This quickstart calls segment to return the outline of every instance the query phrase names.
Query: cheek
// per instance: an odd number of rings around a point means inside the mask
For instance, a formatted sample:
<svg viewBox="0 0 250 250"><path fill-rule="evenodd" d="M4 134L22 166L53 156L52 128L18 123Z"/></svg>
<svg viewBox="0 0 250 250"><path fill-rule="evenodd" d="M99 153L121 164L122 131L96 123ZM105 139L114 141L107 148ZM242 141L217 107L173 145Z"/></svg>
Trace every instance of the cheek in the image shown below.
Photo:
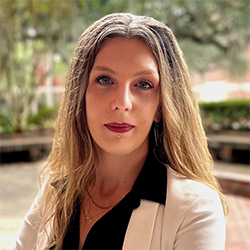
<svg viewBox="0 0 250 250"><path fill-rule="evenodd" d="M87 122L90 128L91 127L92 127L99 123L103 118L103 114L104 116L106 112L106 102L100 96L99 98L95 95L94 95L90 92L86 94L86 112Z"/></svg>
<svg viewBox="0 0 250 250"><path fill-rule="evenodd" d="M87 112L89 110L95 109L96 104L98 100L99 99L94 96L96 95L93 95L91 91L87 91L86 94L85 101L86 99L86 108Z"/></svg>
<svg viewBox="0 0 250 250"><path fill-rule="evenodd" d="M154 100L151 100L151 104L147 105L146 111L147 110L148 117L150 117L154 119L155 115L156 115L157 111L159 108L159 102L157 97L156 96Z"/></svg>
<svg viewBox="0 0 250 250"><path fill-rule="evenodd" d="M142 130L150 130L151 127L154 120L156 116L156 114L155 116L158 106L158 105L154 104L156 105L145 105L141 111L137 113L137 120L140 121L140 127L144 129Z"/></svg>
<svg viewBox="0 0 250 250"><path fill-rule="evenodd" d="M86 105L89 105L89 107L99 106L97 105L101 106L100 107L105 104L105 96L102 92L98 91L97 91L90 86L87 90L85 99L86 101ZM100 105L101 104L103 105Z"/></svg>
<svg viewBox="0 0 250 250"><path fill-rule="evenodd" d="M94 115L96 112L95 103L93 99L93 96L87 92L86 95L85 99L86 107L86 112L87 122L90 126L92 123L92 121L94 117Z"/></svg>

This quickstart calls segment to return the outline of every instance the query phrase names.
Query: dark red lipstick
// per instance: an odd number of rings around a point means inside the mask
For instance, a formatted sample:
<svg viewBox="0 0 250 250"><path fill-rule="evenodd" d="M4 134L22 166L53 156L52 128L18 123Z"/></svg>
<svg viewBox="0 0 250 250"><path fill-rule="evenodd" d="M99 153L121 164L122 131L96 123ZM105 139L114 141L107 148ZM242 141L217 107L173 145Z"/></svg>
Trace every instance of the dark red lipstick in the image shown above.
<svg viewBox="0 0 250 250"><path fill-rule="evenodd" d="M118 133L125 133L133 129L134 127L133 125L125 123L107 123L109 124L105 124L105 125L110 131Z"/></svg>

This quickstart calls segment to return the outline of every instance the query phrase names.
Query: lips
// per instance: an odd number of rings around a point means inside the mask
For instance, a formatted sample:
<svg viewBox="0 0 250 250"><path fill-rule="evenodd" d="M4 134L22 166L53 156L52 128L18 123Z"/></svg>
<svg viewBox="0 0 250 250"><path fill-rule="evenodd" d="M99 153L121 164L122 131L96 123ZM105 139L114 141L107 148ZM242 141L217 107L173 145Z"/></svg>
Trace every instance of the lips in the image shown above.
<svg viewBox="0 0 250 250"><path fill-rule="evenodd" d="M124 133L128 132L134 128L134 126L130 124L124 123L107 123L109 124L105 124L106 128L113 132L120 133Z"/></svg>

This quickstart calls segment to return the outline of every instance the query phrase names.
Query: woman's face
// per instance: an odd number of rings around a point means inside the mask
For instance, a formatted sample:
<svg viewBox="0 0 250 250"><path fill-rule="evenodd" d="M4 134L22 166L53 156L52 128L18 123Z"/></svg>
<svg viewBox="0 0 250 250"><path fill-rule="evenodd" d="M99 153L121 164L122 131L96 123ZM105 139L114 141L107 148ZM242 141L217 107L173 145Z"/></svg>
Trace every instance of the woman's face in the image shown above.
<svg viewBox="0 0 250 250"><path fill-rule="evenodd" d="M97 55L92 69L90 73L89 82L86 93L86 110L88 126L91 134L100 152L118 156L127 155L134 153L138 153L142 150L148 151L148 136L153 120L158 121L160 115L158 111L159 103L159 76L157 62L154 56L147 46L145 42L137 39L115 38L114 39L106 40Z"/></svg>

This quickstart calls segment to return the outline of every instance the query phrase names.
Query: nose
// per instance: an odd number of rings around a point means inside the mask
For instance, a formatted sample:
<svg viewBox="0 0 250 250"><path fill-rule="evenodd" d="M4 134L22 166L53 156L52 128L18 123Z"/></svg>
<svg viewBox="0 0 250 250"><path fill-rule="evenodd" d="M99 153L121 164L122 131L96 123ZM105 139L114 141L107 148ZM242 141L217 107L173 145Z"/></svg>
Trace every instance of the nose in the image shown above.
<svg viewBox="0 0 250 250"><path fill-rule="evenodd" d="M113 93L112 110L126 111L130 111L132 108L132 94L128 85L124 85L126 86L118 86L115 92Z"/></svg>

